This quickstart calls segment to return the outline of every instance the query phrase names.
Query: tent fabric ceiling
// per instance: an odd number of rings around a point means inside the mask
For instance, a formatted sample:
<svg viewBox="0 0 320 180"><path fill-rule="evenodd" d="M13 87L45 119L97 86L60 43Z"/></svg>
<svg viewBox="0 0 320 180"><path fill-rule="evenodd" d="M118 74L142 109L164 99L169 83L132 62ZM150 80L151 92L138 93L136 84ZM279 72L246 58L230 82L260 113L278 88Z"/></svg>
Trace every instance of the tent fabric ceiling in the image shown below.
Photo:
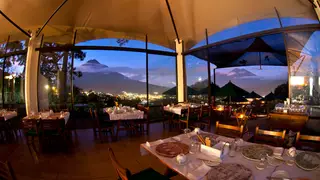
<svg viewBox="0 0 320 180"><path fill-rule="evenodd" d="M144 40L147 33L149 42L173 49L176 37L165 0L68 0L66 4L61 8L44 29L45 41L49 41L61 43L72 43L73 31L77 29L77 42L103 38L126 38L131 39ZM185 49L189 49L197 43L204 39L205 35L205 28L211 34L245 23L257 20L269 18L277 18L275 6L281 17L298 17L312 19L317 19L311 3L306 0L239 0L235 1L215 0L169 0L169 1L180 39L184 40L185 44ZM64 0L2 0L0 3L0 10L25 30L35 30L41 27L56 9ZM4 18L0 16L0 42L4 42L10 34L12 40L23 40L27 37L21 33Z"/></svg>
<svg viewBox="0 0 320 180"><path fill-rule="evenodd" d="M192 54L201 59L206 60L208 59L208 51L209 55L210 62L214 64L219 68L240 66L261 65L266 65L285 66L287 65L286 58L286 54L283 36L282 34L275 34L259 37L246 39L233 42L212 47L208 49L203 49L196 51ZM261 60L260 62L259 57Z"/></svg>

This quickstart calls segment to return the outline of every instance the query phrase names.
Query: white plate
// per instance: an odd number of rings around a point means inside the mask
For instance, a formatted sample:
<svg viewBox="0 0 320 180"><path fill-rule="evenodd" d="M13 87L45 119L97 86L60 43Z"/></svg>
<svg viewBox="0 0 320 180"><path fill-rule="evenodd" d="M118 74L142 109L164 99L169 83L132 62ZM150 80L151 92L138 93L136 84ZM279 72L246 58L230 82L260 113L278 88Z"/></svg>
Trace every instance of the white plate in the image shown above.
<svg viewBox="0 0 320 180"><path fill-rule="evenodd" d="M271 177L276 178L289 178L289 175L287 171L282 170L278 170L276 171L273 173L272 173Z"/></svg>

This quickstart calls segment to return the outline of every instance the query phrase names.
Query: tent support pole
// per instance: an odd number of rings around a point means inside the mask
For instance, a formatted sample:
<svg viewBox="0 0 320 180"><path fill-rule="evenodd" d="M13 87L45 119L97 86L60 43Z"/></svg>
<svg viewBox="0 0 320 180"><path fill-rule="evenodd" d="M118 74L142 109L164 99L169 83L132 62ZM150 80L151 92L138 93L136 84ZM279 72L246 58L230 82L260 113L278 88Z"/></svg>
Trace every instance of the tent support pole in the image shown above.
<svg viewBox="0 0 320 180"><path fill-rule="evenodd" d="M62 7L68 0L65 0L53 13L45 23L38 31L36 35L36 37L38 37L40 33L41 33L44 28L49 22L53 17Z"/></svg>
<svg viewBox="0 0 320 180"><path fill-rule="evenodd" d="M262 66L261 57L261 52L259 52L259 56L260 66L260 70L262 70Z"/></svg>
<svg viewBox="0 0 320 180"><path fill-rule="evenodd" d="M71 108L72 112L74 108L74 83L73 79L74 67L74 58L75 54L73 50L72 52L71 67L70 79L71 85ZM77 31L76 29L73 35L73 40L72 45L75 46L76 40Z"/></svg>
<svg viewBox="0 0 320 180"><path fill-rule="evenodd" d="M214 87L216 87L216 69L217 68L213 69L214 81ZM213 106L217 105L216 104L216 98L214 95L213 98L214 96L213 101L214 101Z"/></svg>
<svg viewBox="0 0 320 180"><path fill-rule="evenodd" d="M166 4L170 15L171 19L173 25L177 40L178 43L180 43L180 39L178 33L174 19L171 9L170 5L168 1L169 0L166 0Z"/></svg>
<svg viewBox="0 0 320 180"><path fill-rule="evenodd" d="M146 57L146 90L147 96L146 94L147 100L147 108L149 105L149 79L148 68L149 64L148 53L147 49L148 51L148 35L145 36L145 41Z"/></svg>
<svg viewBox="0 0 320 180"><path fill-rule="evenodd" d="M278 20L281 28L283 28L282 22L280 16L280 15L277 9L275 8L277 7L274 7Z"/></svg>
<svg viewBox="0 0 320 180"><path fill-rule="evenodd" d="M319 21L320 21L320 4L319 0L308 0L313 6L314 9Z"/></svg>
<svg viewBox="0 0 320 180"><path fill-rule="evenodd" d="M211 102L211 74L210 59L210 55L209 48L207 48L207 65L208 81L208 103L210 106ZM206 30L205 28L206 41L206 45L209 45L208 34L207 28Z"/></svg>
<svg viewBox="0 0 320 180"><path fill-rule="evenodd" d="M7 57L4 57L2 67L2 108L4 108L4 97L5 99L4 94L4 83L5 77L4 79L5 75L5 64ZM7 52L10 40L10 34L7 39L4 53L5 55Z"/></svg>
<svg viewBox="0 0 320 180"><path fill-rule="evenodd" d="M24 30L10 19L9 17L0 10L0 14L8 21L14 26L18 29L29 38L31 38L31 35L27 32Z"/></svg>

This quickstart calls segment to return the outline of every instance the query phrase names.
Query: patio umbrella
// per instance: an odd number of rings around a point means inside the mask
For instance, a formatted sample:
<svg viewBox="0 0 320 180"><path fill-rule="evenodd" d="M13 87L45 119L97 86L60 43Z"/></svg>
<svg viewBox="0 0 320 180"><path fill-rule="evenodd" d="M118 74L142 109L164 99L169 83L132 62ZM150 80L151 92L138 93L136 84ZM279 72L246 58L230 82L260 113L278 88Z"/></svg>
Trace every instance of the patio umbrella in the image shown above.
<svg viewBox="0 0 320 180"><path fill-rule="evenodd" d="M172 88L162 93L162 94L167 95L172 95L170 96L175 95L177 94L177 88L176 86ZM192 88L188 86L187 87L187 94L190 95L195 95L199 94L197 91Z"/></svg>
<svg viewBox="0 0 320 180"><path fill-rule="evenodd" d="M232 83L230 80L228 83L221 88L220 89L218 93L217 91L217 96L227 96L234 97L245 96L249 94L248 92Z"/></svg>
<svg viewBox="0 0 320 180"><path fill-rule="evenodd" d="M230 99L228 98L223 99L222 101L227 102L230 100L232 102L245 102L249 101L245 98L241 96L237 96L239 97L231 97Z"/></svg>
<svg viewBox="0 0 320 180"><path fill-rule="evenodd" d="M262 98L260 95L253 91L252 92L245 96L245 98L254 98L252 99L258 98Z"/></svg>
<svg viewBox="0 0 320 180"><path fill-rule="evenodd" d="M214 96L215 96L220 89L220 87L218 85L211 83L211 95ZM199 91L199 94L205 95L208 94L208 87L204 88Z"/></svg>
<svg viewBox="0 0 320 180"><path fill-rule="evenodd" d="M276 99L275 95L273 94L275 93L270 92L269 94L265 96L262 100L267 101L272 101Z"/></svg>

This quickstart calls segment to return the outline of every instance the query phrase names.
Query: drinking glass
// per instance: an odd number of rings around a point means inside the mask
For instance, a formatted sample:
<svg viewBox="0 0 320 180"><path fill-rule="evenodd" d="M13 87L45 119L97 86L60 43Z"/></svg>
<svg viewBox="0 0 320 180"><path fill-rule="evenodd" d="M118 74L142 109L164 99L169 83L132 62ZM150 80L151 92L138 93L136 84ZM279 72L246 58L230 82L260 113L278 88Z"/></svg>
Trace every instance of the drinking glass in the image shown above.
<svg viewBox="0 0 320 180"><path fill-rule="evenodd" d="M230 145L230 149L228 154L230 157L234 157L236 155L237 143L236 142L232 142Z"/></svg>
<svg viewBox="0 0 320 180"><path fill-rule="evenodd" d="M185 135L189 138L190 138L190 134L191 130L188 128L187 128L183 130Z"/></svg>
<svg viewBox="0 0 320 180"><path fill-rule="evenodd" d="M199 152L200 150L201 144L199 142L193 141L192 140L192 144L191 142L189 153L191 154L195 154Z"/></svg>
<svg viewBox="0 0 320 180"><path fill-rule="evenodd" d="M267 159L266 161L267 155L268 154L264 153L260 155L260 160L258 164L256 166L257 169L260 170L261 170L265 169L267 161L266 163Z"/></svg>

